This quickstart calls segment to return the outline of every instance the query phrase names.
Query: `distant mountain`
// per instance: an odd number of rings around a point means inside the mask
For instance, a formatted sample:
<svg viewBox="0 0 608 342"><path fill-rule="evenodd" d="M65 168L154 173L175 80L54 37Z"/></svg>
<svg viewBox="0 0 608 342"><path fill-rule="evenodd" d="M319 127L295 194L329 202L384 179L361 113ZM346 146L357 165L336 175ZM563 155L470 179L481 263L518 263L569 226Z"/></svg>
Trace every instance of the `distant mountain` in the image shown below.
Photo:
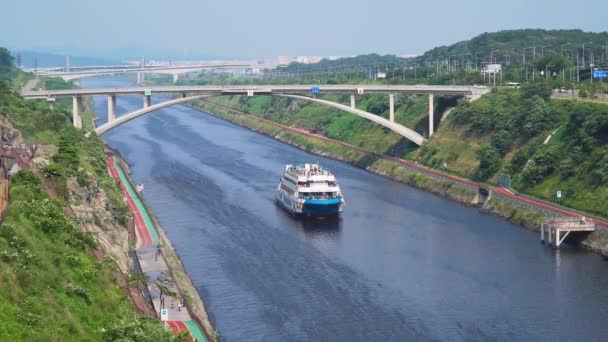
<svg viewBox="0 0 608 342"><path fill-rule="evenodd" d="M582 55L582 43L593 42L585 45L586 55L590 57L592 51L596 61L603 59L608 59L608 32L595 33L578 30L555 30L533 29L523 29L519 30L507 30L491 33L484 33L469 40L463 41L447 46L437 47L428 51L421 56L417 57L417 61L431 61L437 59L447 59L449 55L453 58L470 58L474 59L476 55L480 58L496 57L498 62L518 64L523 61L523 52L526 48L526 57L529 61L535 53L537 59L541 54L554 53L576 56L576 50Z"/></svg>
<svg viewBox="0 0 608 342"><path fill-rule="evenodd" d="M27 50L12 51L13 55L21 54L21 66L27 68L33 68L37 65L39 67L50 67L65 66L65 55ZM103 58L80 56L70 56L70 66L83 66L106 65L113 65L122 63L119 60L115 60Z"/></svg>
<svg viewBox="0 0 608 342"><path fill-rule="evenodd" d="M354 66L377 67L380 71L387 65L398 67L414 60L420 65L425 62L444 61L450 58L457 60L466 59L473 62L477 58L480 65L482 60L489 61L490 57L498 63L509 64L519 64L523 61L522 55L525 47L527 63L535 55L538 60L542 54L561 53L575 59L577 50L582 56L582 43L593 42L585 45L586 61L590 63L592 54L595 62L608 61L608 32L595 33L578 30L561 30L523 29L521 30L508 30L491 33L484 33L469 40L461 41L451 45L436 47L417 57L404 58L393 55L385 55L371 54L333 60L325 60L312 64L303 64L293 63L286 67L286 71L294 71L329 70L333 68L347 68Z"/></svg>

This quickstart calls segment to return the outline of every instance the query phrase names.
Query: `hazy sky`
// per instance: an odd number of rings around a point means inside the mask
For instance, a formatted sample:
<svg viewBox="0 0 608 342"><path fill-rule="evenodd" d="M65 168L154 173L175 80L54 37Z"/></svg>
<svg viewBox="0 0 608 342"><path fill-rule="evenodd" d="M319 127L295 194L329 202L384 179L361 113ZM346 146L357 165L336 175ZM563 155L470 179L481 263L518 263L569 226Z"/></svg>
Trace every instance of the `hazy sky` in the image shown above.
<svg viewBox="0 0 608 342"><path fill-rule="evenodd" d="M145 1L123 0L2 0L0 7L0 45L15 49L30 49L72 54L109 56L113 53L124 55L155 54L159 56L190 56L201 55L243 57L273 57L279 55L347 55L373 52L399 54L417 54L433 47L471 38L477 34L505 29L530 28L578 28L588 31L608 31L606 0L508 0L502 1L474 0L424 1L402 0L241 0L237 1L223 0L149 0Z"/></svg>

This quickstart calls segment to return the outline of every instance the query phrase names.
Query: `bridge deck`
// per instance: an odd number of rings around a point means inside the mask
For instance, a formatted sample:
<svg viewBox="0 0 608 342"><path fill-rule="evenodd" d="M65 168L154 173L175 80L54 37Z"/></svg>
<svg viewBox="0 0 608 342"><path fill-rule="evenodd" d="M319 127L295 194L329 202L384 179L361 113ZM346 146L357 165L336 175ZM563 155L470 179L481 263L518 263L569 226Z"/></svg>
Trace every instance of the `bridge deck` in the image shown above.
<svg viewBox="0 0 608 342"><path fill-rule="evenodd" d="M143 94L147 91L154 93L180 93L216 95L229 94L269 94L310 93L312 87L318 87L320 93L348 93L371 92L396 93L419 95L433 94L440 95L466 96L483 94L485 90L468 86L464 86L398 85L276 85L253 85L251 86L157 86L113 88L100 88L30 91L23 91L22 96L27 99L36 99L52 97L95 95Z"/></svg>

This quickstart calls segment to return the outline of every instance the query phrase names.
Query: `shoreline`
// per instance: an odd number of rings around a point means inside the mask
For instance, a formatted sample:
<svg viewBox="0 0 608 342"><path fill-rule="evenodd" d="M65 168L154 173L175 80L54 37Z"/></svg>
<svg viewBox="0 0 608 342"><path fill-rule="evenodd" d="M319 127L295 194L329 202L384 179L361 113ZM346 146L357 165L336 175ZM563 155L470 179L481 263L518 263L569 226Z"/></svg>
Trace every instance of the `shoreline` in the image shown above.
<svg viewBox="0 0 608 342"><path fill-rule="evenodd" d="M313 154L345 162L351 165L388 178L449 199L469 207L474 207L527 229L538 232L545 218L551 216L581 216L576 211L551 205L501 188L495 188L481 183L477 183L463 178L443 173L409 161L377 154L352 145L300 129L287 126L228 107L200 100L185 105L201 112L259 133ZM579 247L598 253L608 250L608 222L598 218L591 218L596 224L597 229L579 241ZM481 189L488 190L488 196L480 196Z"/></svg>
<svg viewBox="0 0 608 342"><path fill-rule="evenodd" d="M219 336L209 319L208 311L204 302L186 271L177 252L171 241L167 236L157 217L152 212L141 194L136 192L135 194L149 215L158 234L159 244L161 251L160 256L166 264L168 273L174 281L174 285L177 292L177 297L184 298L186 305L184 306L191 317L202 329L203 337L206 341L219 341ZM129 165L125 158L123 158L119 151L106 147L112 153L123 172L127 181L132 188L136 188L135 184L132 179ZM130 250L141 263L143 262L138 258L143 258L152 251L153 253L155 248L140 248L134 247ZM171 323L174 321L168 321L167 325L176 331ZM156 303L152 300L154 308L157 314Z"/></svg>

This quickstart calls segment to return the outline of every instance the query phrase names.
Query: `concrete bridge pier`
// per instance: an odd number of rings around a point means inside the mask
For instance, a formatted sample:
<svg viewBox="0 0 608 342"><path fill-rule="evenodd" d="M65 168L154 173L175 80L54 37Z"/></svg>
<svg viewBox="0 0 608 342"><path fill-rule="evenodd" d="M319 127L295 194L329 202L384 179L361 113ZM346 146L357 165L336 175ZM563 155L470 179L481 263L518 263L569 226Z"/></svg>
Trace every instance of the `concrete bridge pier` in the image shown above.
<svg viewBox="0 0 608 342"><path fill-rule="evenodd" d="M116 95L108 95L108 120L106 121L110 122L114 121L116 118Z"/></svg>
<svg viewBox="0 0 608 342"><path fill-rule="evenodd" d="M351 94L350 97L350 105L351 109L355 109L356 107L355 94Z"/></svg>
<svg viewBox="0 0 608 342"><path fill-rule="evenodd" d="M173 76L173 82L174 84L178 82L177 81L179 80L179 74L175 73L171 76Z"/></svg>
<svg viewBox="0 0 608 342"><path fill-rule="evenodd" d="M394 93L390 92L392 93L389 93L389 118L390 122L394 122Z"/></svg>
<svg viewBox="0 0 608 342"><path fill-rule="evenodd" d="M427 136L431 137L433 135L434 131L434 96L431 92L431 94L429 94L429 135Z"/></svg>
<svg viewBox="0 0 608 342"><path fill-rule="evenodd" d="M82 128L82 122L80 109L81 107L82 98L79 96L73 96L73 104L72 108L73 122L73 126L78 129Z"/></svg>
<svg viewBox="0 0 608 342"><path fill-rule="evenodd" d="M144 76L143 72L137 72L137 84L139 85L143 84L144 80Z"/></svg>
<svg viewBox="0 0 608 342"><path fill-rule="evenodd" d="M150 107L151 103L151 95L144 95L144 108L146 108Z"/></svg>

